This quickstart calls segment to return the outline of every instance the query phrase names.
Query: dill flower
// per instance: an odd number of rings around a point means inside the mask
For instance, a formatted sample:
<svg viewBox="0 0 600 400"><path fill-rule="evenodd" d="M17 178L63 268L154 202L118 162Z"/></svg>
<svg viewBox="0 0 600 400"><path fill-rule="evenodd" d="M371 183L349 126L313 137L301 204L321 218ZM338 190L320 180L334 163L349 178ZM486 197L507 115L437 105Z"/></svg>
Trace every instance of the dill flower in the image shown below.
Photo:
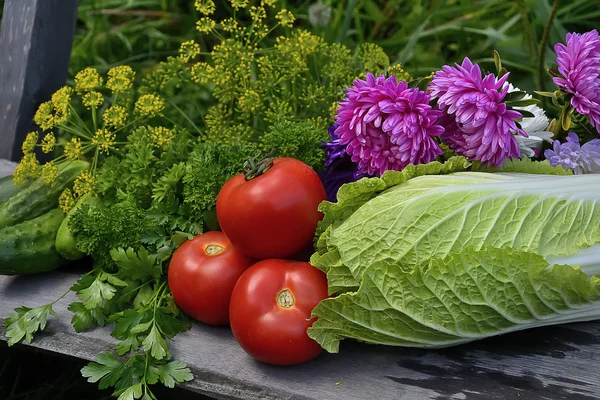
<svg viewBox="0 0 600 400"><path fill-rule="evenodd" d="M155 146L160 148L164 148L168 146L171 142L175 134L174 130L163 127L152 127L150 130L152 140Z"/></svg>
<svg viewBox="0 0 600 400"><path fill-rule="evenodd" d="M279 21L279 24L283 27L292 27L295 20L295 18L292 12L291 12L286 9L282 9L276 14L275 18Z"/></svg>
<svg viewBox="0 0 600 400"><path fill-rule="evenodd" d="M191 40L182 43L179 50L179 56L184 62L188 62L191 59L195 59L200 53L200 45L193 40Z"/></svg>
<svg viewBox="0 0 600 400"><path fill-rule="evenodd" d="M226 32L233 32L239 29L239 25L237 21L233 18L228 18L220 22L221 28Z"/></svg>
<svg viewBox="0 0 600 400"><path fill-rule="evenodd" d="M33 152L37 143L39 136L38 132L29 132L24 140L21 147L23 154L28 154Z"/></svg>
<svg viewBox="0 0 600 400"><path fill-rule="evenodd" d="M69 86L65 86L58 90L52 95L51 100L54 110L58 113L67 115L68 109L74 90Z"/></svg>
<svg viewBox="0 0 600 400"><path fill-rule="evenodd" d="M58 168L54 162L55 161L50 161L43 165L41 169L41 177L47 185L54 185L58 176L59 173Z"/></svg>
<svg viewBox="0 0 600 400"><path fill-rule="evenodd" d="M274 7L277 3L278 0L261 0L261 6L266 7L264 6Z"/></svg>
<svg viewBox="0 0 600 400"><path fill-rule="evenodd" d="M163 99L157 95L153 94L146 94L139 97L135 104L135 109L138 114L145 116L155 116L159 114L164 110L165 104Z"/></svg>
<svg viewBox="0 0 600 400"><path fill-rule="evenodd" d="M70 188L65 188L59 197L58 202L59 208L62 210L64 214L66 214L72 209L75 204L75 200Z"/></svg>
<svg viewBox="0 0 600 400"><path fill-rule="evenodd" d="M231 6L237 11L240 9L246 8L248 5L248 0L230 0Z"/></svg>
<svg viewBox="0 0 600 400"><path fill-rule="evenodd" d="M404 70L401 64L394 64L396 65L389 66L387 69L388 75L391 76L391 75L395 76L397 80L408 82L412 80L412 78L409 73Z"/></svg>
<svg viewBox="0 0 600 400"><path fill-rule="evenodd" d="M39 175L39 163L34 153L28 153L30 154L25 154L13 172L13 182L17 187L23 184L27 178L37 178Z"/></svg>
<svg viewBox="0 0 600 400"><path fill-rule="evenodd" d="M261 102L260 97L258 93L252 90L246 90L243 95L238 98L238 103L242 112L249 113L253 113L261 107Z"/></svg>
<svg viewBox="0 0 600 400"><path fill-rule="evenodd" d="M213 67L205 62L198 62L191 67L191 76L193 81L197 83L204 84L208 83L212 75L213 71Z"/></svg>
<svg viewBox="0 0 600 400"><path fill-rule="evenodd" d="M103 112L103 121L105 125L116 129L124 126L128 118L128 114L127 110L123 107L118 105L112 105Z"/></svg>
<svg viewBox="0 0 600 400"><path fill-rule="evenodd" d="M465 57L461 66L455 63L455 67L444 66L442 70L436 72L429 87L433 97L438 99L438 107L447 114L450 118L443 118L440 123L444 123L446 130L442 138L452 149L472 160L480 160L484 165L501 166L506 158L515 158L520 156L519 148L514 132L526 137L526 133L516 125L516 120L522 118L522 114L517 111L508 109L503 101L509 89L507 82L509 74L505 74L502 78L497 78L492 73L483 77L480 67Z"/></svg>
<svg viewBox="0 0 600 400"><path fill-rule="evenodd" d="M113 133L105 129L98 129L94 135L91 142L93 145L97 146L100 152L103 152L108 154L110 149L114 148L116 139L116 135Z"/></svg>
<svg viewBox="0 0 600 400"><path fill-rule="evenodd" d="M215 27L216 26L216 22L215 21L211 19L206 17L201 17L196 23L196 30L202 33L207 34L211 32ZM198 47L198 55L200 51Z"/></svg>
<svg viewBox="0 0 600 400"><path fill-rule="evenodd" d="M106 86L109 89L114 93L119 93L124 92L132 88L135 76L135 72L130 66L126 65L121 65L111 68L108 72L108 78Z"/></svg>
<svg viewBox="0 0 600 400"><path fill-rule="evenodd" d="M210 15L214 13L216 9L214 2L211 0L196 0L195 3L195 7L197 11L201 14L206 15Z"/></svg>
<svg viewBox="0 0 600 400"><path fill-rule="evenodd" d="M374 74L380 74L384 73L385 69L389 67L389 57L381 47L373 43L364 43L359 46L359 52L358 56L359 60L363 63L365 71L368 71Z"/></svg>
<svg viewBox="0 0 600 400"><path fill-rule="evenodd" d="M46 134L42 140L41 146L44 153L49 153L53 151L55 147L56 143L56 139L54 133L51 132Z"/></svg>
<svg viewBox="0 0 600 400"><path fill-rule="evenodd" d="M443 153L433 138L443 133L444 128L435 123L442 113L438 110L433 110L429 103L431 99L429 94L416 88L409 88L406 82L397 82L395 77L386 78L382 75L376 78L368 72L366 80L355 80L354 86L348 89L347 96L340 104L336 120L339 125L335 132L341 144L346 145L346 152L350 155L353 162L357 163L360 171L369 175L380 175L387 170L401 170L410 164L428 163Z"/></svg>
<svg viewBox="0 0 600 400"><path fill-rule="evenodd" d="M55 121L53 113L53 106L51 101L48 101L41 104L38 108L34 116L34 122L44 131L51 129L55 126Z"/></svg>
<svg viewBox="0 0 600 400"><path fill-rule="evenodd" d="M103 85L103 79L95 68L89 67L77 73L74 80L75 82L75 90L80 93L91 91L97 89Z"/></svg>
<svg viewBox="0 0 600 400"><path fill-rule="evenodd" d="M251 6L249 12L254 23L259 23L263 20L266 19L267 15L266 11L264 7Z"/></svg>
<svg viewBox="0 0 600 400"><path fill-rule="evenodd" d="M575 174L590 173L600 173L600 139L594 139L581 146L577 134L570 132L567 137L566 143L561 144L558 140L554 140L553 149L546 150L544 155L549 161L552 166L561 165L564 170L572 169Z"/></svg>
<svg viewBox="0 0 600 400"><path fill-rule="evenodd" d="M78 138L73 138L68 142L66 144L64 150L64 154L67 159L72 160L78 160L81 155L82 149L81 140Z"/></svg>
<svg viewBox="0 0 600 400"><path fill-rule="evenodd" d="M82 98L83 105L87 108L90 109L94 108L98 108L103 104L104 100L103 95L99 92L95 91L91 91L86 93L85 93Z"/></svg>
<svg viewBox="0 0 600 400"><path fill-rule="evenodd" d="M94 192L96 183L95 178L90 171L82 171L80 175L74 180L73 190L78 197L80 197L86 194Z"/></svg>
<svg viewBox="0 0 600 400"><path fill-rule="evenodd" d="M553 78L554 83L573 95L571 99L571 104L578 113L588 116L592 125L600 132L600 38L597 29L595 29L584 34L570 33L566 34L566 45L561 43L556 44L554 48L557 55L558 70L561 76Z"/></svg>

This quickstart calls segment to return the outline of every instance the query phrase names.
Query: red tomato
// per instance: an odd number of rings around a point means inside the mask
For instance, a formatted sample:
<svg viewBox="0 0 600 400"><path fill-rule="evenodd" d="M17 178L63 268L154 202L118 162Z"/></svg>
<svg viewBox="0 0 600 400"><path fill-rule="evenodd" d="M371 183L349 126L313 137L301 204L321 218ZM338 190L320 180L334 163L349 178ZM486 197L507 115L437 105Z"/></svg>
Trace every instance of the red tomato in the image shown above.
<svg viewBox="0 0 600 400"><path fill-rule="evenodd" d="M288 258L301 250L313 240L317 224L323 215L318 211L319 204L327 198L323 184L314 170L299 160L288 158L278 158L265 173L247 181L244 174L236 175L223 186L217 198L217 215L221 228L235 247L247 256L257 259Z"/></svg>
<svg viewBox="0 0 600 400"><path fill-rule="evenodd" d="M325 274L308 263L293 261L272 259L259 262L248 269L239 279L232 294L230 309L230 326L237 341L246 352L259 361L279 365L293 365L308 361L316 357L322 350L321 346L307 335L307 330L315 320L310 318L312 311L320 301L328 297L327 281Z"/></svg>
<svg viewBox="0 0 600 400"><path fill-rule="evenodd" d="M213 231L197 236L193 239L185 242L175 251L170 262L168 272L168 283L176 304L189 316L204 323L215 325L223 325L229 323L229 306L232 291L237 281L244 271L251 265L252 261L234 248L222 232Z"/></svg>

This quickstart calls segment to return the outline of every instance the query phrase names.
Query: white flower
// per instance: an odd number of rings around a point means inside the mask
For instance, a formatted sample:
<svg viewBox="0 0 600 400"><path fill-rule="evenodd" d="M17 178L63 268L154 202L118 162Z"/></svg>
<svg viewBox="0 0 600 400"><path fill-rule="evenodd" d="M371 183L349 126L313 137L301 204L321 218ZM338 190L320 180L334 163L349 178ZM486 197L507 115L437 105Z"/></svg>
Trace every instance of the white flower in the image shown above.
<svg viewBox="0 0 600 400"><path fill-rule="evenodd" d="M524 117L520 124L522 129L526 132L529 137L527 138L517 134L516 137L522 157L533 157L541 151L543 142L546 141L552 144L553 133L547 130L549 123L549 119L545 116L545 111L536 105L531 105L524 107L514 107L514 109L518 111L520 110L527 111L535 115L532 117ZM509 92L520 91L520 89L515 87L511 84L509 84ZM522 99L531 99L532 95L526 94Z"/></svg>

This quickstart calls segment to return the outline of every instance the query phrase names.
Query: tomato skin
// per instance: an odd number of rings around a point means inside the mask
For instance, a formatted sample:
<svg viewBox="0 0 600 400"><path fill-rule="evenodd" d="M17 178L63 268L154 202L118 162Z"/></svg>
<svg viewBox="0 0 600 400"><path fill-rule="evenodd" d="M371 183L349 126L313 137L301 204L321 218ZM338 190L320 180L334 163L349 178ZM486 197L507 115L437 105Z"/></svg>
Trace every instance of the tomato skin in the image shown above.
<svg viewBox="0 0 600 400"><path fill-rule="evenodd" d="M263 174L246 182L243 174L236 175L225 184L218 195L216 209L221 228L235 247L248 256L255 259L288 258L301 250L313 240L317 225L323 216L318 210L319 204L326 199L326 192L320 179L313 169L301 161L290 158L276 158L272 167Z"/></svg>
<svg viewBox="0 0 600 400"><path fill-rule="evenodd" d="M225 325L229 323L229 305L232 291L238 279L253 262L233 247L223 232L214 231L205 233L183 243L173 254L168 271L168 283L174 299L179 308L191 317L199 321L213 325ZM218 247L208 247L212 245L220 246L222 250L216 254L210 255L210 250L218 250Z"/></svg>
<svg viewBox="0 0 600 400"><path fill-rule="evenodd" d="M230 325L235 338L242 348L253 358L266 363L278 365L294 365L308 361L318 356L322 349L320 345L308 336L307 331L316 318L309 319L312 311L320 301L328 297L327 280L325 274L308 263L286 260L272 259L258 262L249 268L239 279L232 294L230 309ZM287 289L293 297L293 305L287 309L278 304L278 296Z"/></svg>

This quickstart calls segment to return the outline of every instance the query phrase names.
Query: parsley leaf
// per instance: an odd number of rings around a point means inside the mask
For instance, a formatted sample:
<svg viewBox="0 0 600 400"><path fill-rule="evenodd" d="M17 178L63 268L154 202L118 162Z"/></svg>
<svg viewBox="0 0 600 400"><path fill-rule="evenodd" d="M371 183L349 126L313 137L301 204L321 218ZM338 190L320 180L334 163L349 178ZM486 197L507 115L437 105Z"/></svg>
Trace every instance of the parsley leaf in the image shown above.
<svg viewBox="0 0 600 400"><path fill-rule="evenodd" d="M162 271L162 266L156 263L157 255L151 254L143 247L140 248L137 253L130 247L125 250L120 247L109 252L112 258L117 264L119 268L119 272L124 276L127 276L135 280L146 278L156 279L160 278Z"/></svg>
<svg viewBox="0 0 600 400"><path fill-rule="evenodd" d="M8 339L8 345L11 346L19 342L24 338L27 343L31 343L34 334L39 331L45 328L49 314L57 316L52 307L55 302L34 308L22 307L14 309L15 313L10 314L4 323L6 330L5 334Z"/></svg>
<svg viewBox="0 0 600 400"><path fill-rule="evenodd" d="M193 376L190 369L183 362L178 360L174 360L166 364L156 365L159 371L159 376L161 383L170 388L174 388L175 382L183 383L182 382L193 380Z"/></svg>
<svg viewBox="0 0 600 400"><path fill-rule="evenodd" d="M81 332L92 327L95 323L101 326L105 326L107 319L107 311L102 307L96 307L92 309L87 309L82 302L74 302L69 305L68 310L74 313L71 322L76 332Z"/></svg>
<svg viewBox="0 0 600 400"><path fill-rule="evenodd" d="M167 342L161 334L156 324L153 324L149 334L147 335L142 344L145 351L150 353L155 359L160 360L164 359L169 353L169 346Z"/></svg>
<svg viewBox="0 0 600 400"><path fill-rule="evenodd" d="M90 362L89 364L82 368L81 372L83 377L88 378L88 383L95 383L103 379L105 379L116 382L120 378L120 374L122 371L123 363L115 358L111 353L107 352L96 355L96 362ZM107 387L112 385L108 385Z"/></svg>

